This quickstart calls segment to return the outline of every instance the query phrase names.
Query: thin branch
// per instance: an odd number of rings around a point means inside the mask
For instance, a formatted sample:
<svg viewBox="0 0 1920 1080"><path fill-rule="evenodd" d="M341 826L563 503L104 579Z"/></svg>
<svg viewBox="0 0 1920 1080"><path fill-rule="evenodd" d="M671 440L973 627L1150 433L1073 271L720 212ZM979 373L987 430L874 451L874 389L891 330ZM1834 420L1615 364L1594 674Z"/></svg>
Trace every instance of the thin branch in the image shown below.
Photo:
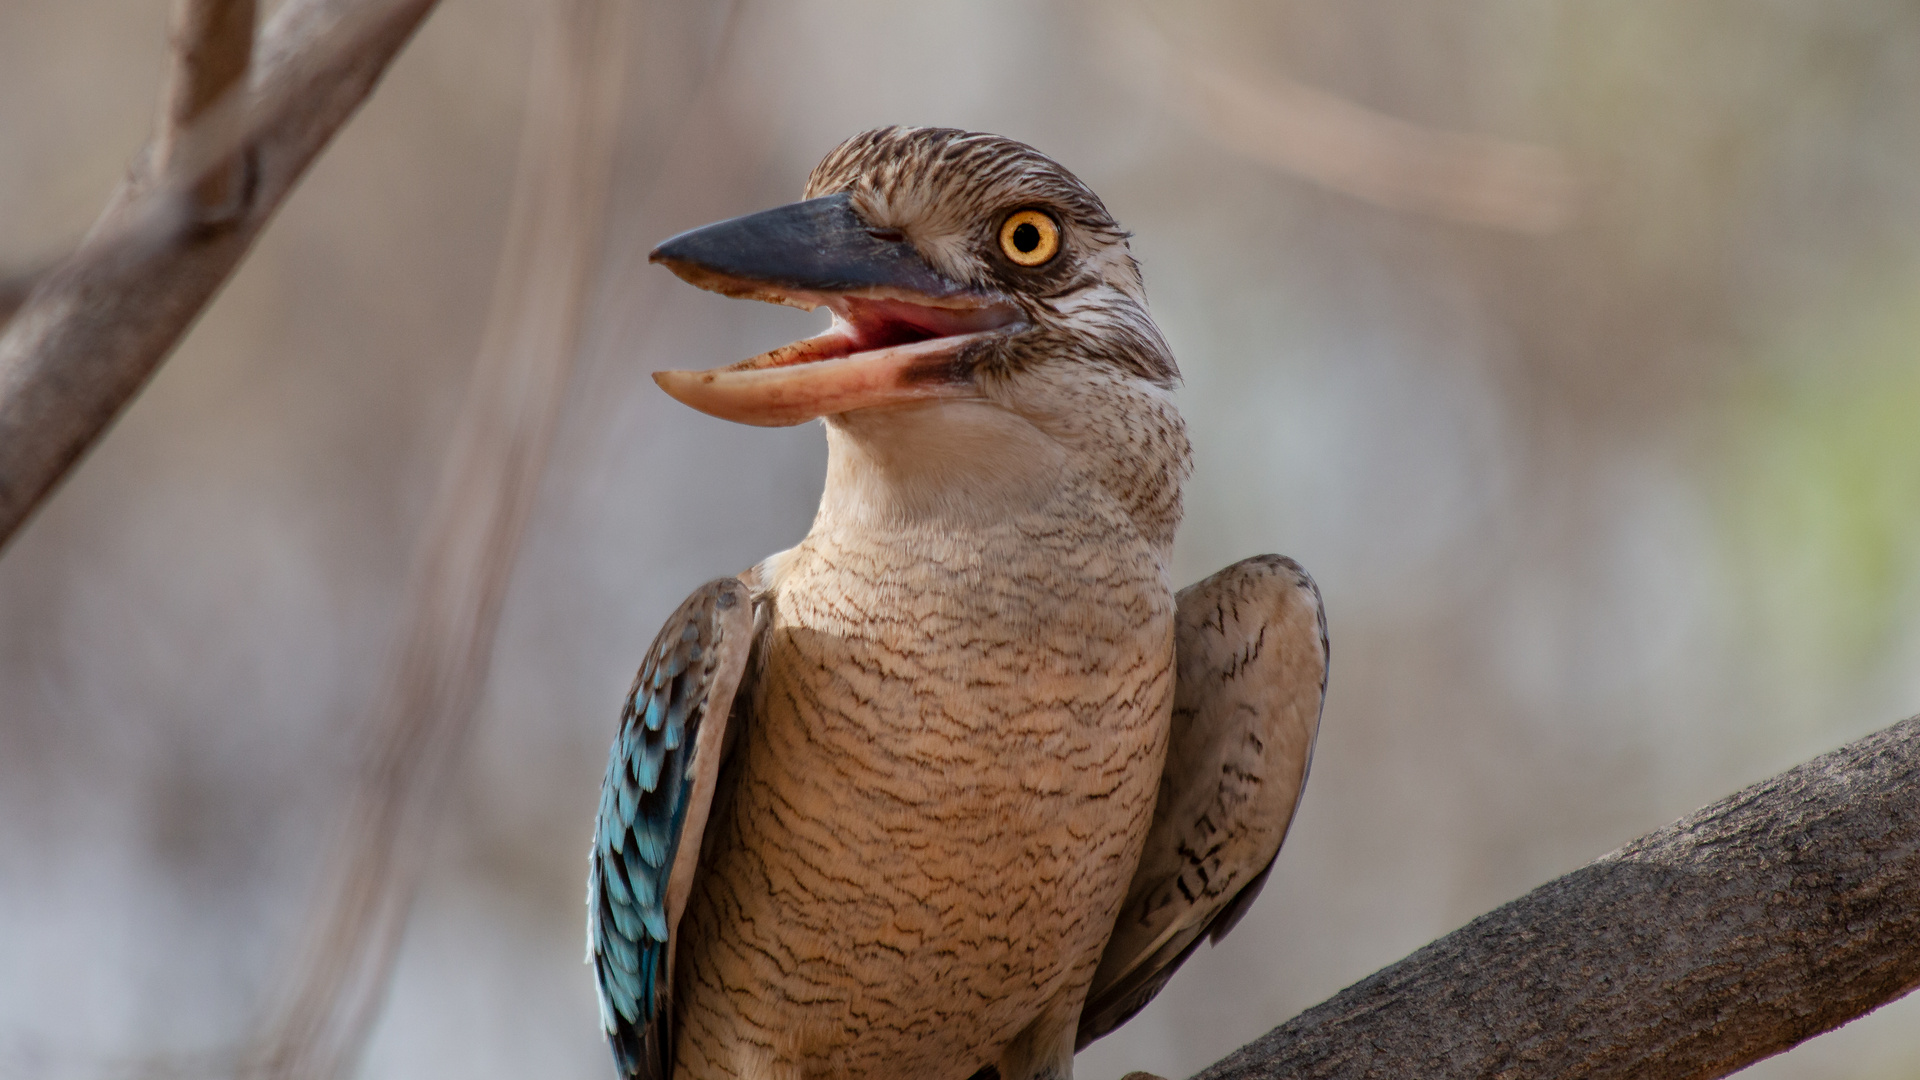
<svg viewBox="0 0 1920 1080"><path fill-rule="evenodd" d="M373 717L371 753L357 785L327 879L329 893L314 914L308 949L290 982L285 1005L266 1033L251 1070L284 1080L327 1080L344 1075L358 1058L380 1006L456 763L477 710L506 588L570 373L584 306L597 262L617 124L622 63L624 0L550 0L535 52L513 200L489 317L468 398L429 521L419 542L398 655Z"/></svg>
<svg viewBox="0 0 1920 1080"><path fill-rule="evenodd" d="M1133 37L1141 55L1157 63L1174 81L1172 104L1218 145L1247 159L1382 207L1476 225L1534 234L1552 233L1566 227L1576 212L1577 184L1562 155L1550 148L1486 136L1428 128L1378 111L1271 71L1255 73L1222 62L1218 55L1191 47L1158 24L1145 9L1135 5L1102 15L1118 14L1117 27Z"/></svg>
<svg viewBox="0 0 1920 1080"><path fill-rule="evenodd" d="M1920 717L1916 717L1741 791L1490 913L1303 1013L1200 1074L1197 1080L1524 1077L1696 1080L1724 1076L1864 1014L1920 986Z"/></svg>
<svg viewBox="0 0 1920 1080"><path fill-rule="evenodd" d="M1575 187L1570 173L1557 151L1485 136L1430 129L1367 108L1309 85L1271 73L1257 76L1196 64L1182 66L1188 88L1187 107L1215 141L1253 160L1380 206L1476 225L1535 234L1557 232L1572 219Z"/></svg>
<svg viewBox="0 0 1920 1080"><path fill-rule="evenodd" d="M396 54L434 6L434 0L287 0L263 31L254 50L255 85L243 93L238 84L194 113L185 127L163 120L163 147L144 152L76 253L37 279L0 337L0 549L6 543L146 382L233 270L312 161L365 99ZM231 63L241 17L232 12L208 19L209 42L220 41L203 67L191 47L183 51L182 65L200 72L172 80L171 101L183 86L210 87L218 82L213 55ZM209 222L194 189L243 152L249 163L241 205Z"/></svg>

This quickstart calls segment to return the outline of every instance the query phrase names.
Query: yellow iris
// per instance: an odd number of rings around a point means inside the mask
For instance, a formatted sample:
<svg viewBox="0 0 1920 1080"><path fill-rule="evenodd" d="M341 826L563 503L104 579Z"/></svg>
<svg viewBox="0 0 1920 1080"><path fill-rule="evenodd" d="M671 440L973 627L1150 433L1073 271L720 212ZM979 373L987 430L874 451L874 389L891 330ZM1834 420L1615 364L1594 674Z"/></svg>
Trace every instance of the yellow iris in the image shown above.
<svg viewBox="0 0 1920 1080"><path fill-rule="evenodd" d="M1024 210L1010 215L1000 228L999 241L1003 254L1016 264L1027 267L1039 266L1049 261L1058 252L1060 244L1059 227L1051 217L1037 210Z"/></svg>

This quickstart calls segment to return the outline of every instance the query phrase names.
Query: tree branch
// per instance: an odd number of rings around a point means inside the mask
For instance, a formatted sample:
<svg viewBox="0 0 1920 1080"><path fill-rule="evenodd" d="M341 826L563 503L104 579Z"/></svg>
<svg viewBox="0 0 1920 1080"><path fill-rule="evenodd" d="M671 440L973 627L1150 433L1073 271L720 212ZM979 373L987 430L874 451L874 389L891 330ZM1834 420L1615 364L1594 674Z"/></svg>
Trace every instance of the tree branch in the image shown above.
<svg viewBox="0 0 1920 1080"><path fill-rule="evenodd" d="M11 537L146 382L236 266L305 170L370 92L387 66L434 5L434 0L287 0L261 35L255 57L259 78L250 92L243 92L245 64L238 57L241 30L251 28L251 5L221 0L185 0L176 32L182 36L158 142L142 155L79 250L36 281L0 335L0 548ZM251 164L238 191L229 168L243 151Z"/></svg>
<svg viewBox="0 0 1920 1080"><path fill-rule="evenodd" d="M1431 129L1368 108L1325 91L1273 73L1255 77L1208 63L1183 67L1185 95L1177 101L1215 142L1261 164L1299 176L1323 187L1391 209L1523 233L1548 234L1566 227L1574 213L1575 183L1560 154L1545 147L1475 134Z"/></svg>
<svg viewBox="0 0 1920 1080"><path fill-rule="evenodd" d="M1426 1079L1527 1077L1698 1080L1725 1075L1864 1014L1920 986L1920 717L1915 717L1741 791L1490 913L1303 1013L1200 1074L1197 1079L1419 1077Z"/></svg>
<svg viewBox="0 0 1920 1080"><path fill-rule="evenodd" d="M181 171L176 162L198 119L231 91L243 91L252 53L256 0L176 0L171 30L175 60L165 97L153 156L161 173ZM228 223L243 210L246 197L246 161L243 154L234 154L218 167L209 169L192 187L192 202L202 224Z"/></svg>
<svg viewBox="0 0 1920 1080"><path fill-rule="evenodd" d="M1564 157L1552 148L1477 134L1435 129L1392 116L1272 71L1254 72L1228 62L1215 50L1201 48L1153 16L1147 5L1098 6L1098 17L1133 37L1141 56L1172 77L1168 102L1214 143L1249 160L1340 193L1391 209L1469 224L1532 234L1554 233L1571 223L1577 208L1578 184Z"/></svg>
<svg viewBox="0 0 1920 1080"><path fill-rule="evenodd" d="M329 1080L349 1073L377 1016L450 782L479 705L507 585L560 411L597 262L617 133L625 39L625 0L546 0L536 43L507 232L474 376L427 524L418 543L396 659L374 711L370 746L313 916L304 959L292 972L281 1011L268 1025L244 1072L284 1080Z"/></svg>

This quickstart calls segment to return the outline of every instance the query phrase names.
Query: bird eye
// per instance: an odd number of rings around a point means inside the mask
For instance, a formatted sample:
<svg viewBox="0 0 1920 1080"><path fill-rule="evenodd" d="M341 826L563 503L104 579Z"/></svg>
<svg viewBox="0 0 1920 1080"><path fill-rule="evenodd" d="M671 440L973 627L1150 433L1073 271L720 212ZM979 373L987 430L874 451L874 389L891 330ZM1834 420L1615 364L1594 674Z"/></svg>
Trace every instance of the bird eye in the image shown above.
<svg viewBox="0 0 1920 1080"><path fill-rule="evenodd" d="M1014 263L1026 267L1034 267L1046 263L1057 253L1060 245L1059 228L1051 216L1036 210L1024 210L1011 215L1003 224L999 232L999 242L1003 254Z"/></svg>

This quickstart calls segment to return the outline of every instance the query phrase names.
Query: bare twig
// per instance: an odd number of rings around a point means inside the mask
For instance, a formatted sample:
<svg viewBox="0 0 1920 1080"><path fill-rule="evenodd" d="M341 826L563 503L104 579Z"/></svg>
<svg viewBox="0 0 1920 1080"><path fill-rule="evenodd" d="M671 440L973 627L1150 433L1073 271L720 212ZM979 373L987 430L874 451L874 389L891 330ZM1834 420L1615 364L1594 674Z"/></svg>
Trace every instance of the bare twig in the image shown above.
<svg viewBox="0 0 1920 1080"><path fill-rule="evenodd" d="M469 396L428 524L419 543L397 660L373 715L372 751L356 788L303 964L297 968L285 1006L267 1033L253 1068L278 1079L325 1080L342 1075L359 1056L382 999L429 842L484 685L502 601L571 368L583 307L593 276L614 144L622 66L622 0L552 0L535 54L513 201L494 296Z"/></svg>
<svg viewBox="0 0 1920 1080"><path fill-rule="evenodd" d="M1472 224L1530 233L1551 233L1565 226L1573 214L1575 184L1559 154L1548 148L1476 135L1434 130L1383 114L1313 87L1271 73L1258 77L1198 64L1181 66L1188 90L1187 107L1215 141L1251 159L1329 188L1386 207Z"/></svg>
<svg viewBox="0 0 1920 1080"><path fill-rule="evenodd" d="M0 336L0 547L7 542L149 378L235 267L313 159L368 95L392 59L435 4L433 0L286 0L263 32L254 51L258 77L250 91L230 90L199 110L184 128L163 121L165 153L148 148L78 251L37 280ZM242 205L208 227L192 189L243 151L249 163ZM231 13L207 24L230 62L240 16ZM211 61L199 75L174 79L172 86L216 84ZM180 63L195 68L189 48Z"/></svg>
<svg viewBox="0 0 1920 1080"><path fill-rule="evenodd" d="M169 163L179 155L185 137L202 115L236 89L244 93L253 44L256 0L176 0L172 28L172 42L175 60L163 104L154 154L160 172L179 171ZM237 153L217 168L209 168L193 185L192 200L201 224L228 223L243 211L247 193L245 156Z"/></svg>
<svg viewBox="0 0 1920 1080"><path fill-rule="evenodd" d="M1486 915L1309 1010L1202 1073L1197 1080L1528 1077L1696 1080L1723 1076L1847 1022L1920 986L1920 718L1913 718L1741 791Z"/></svg>
<svg viewBox="0 0 1920 1080"><path fill-rule="evenodd" d="M1258 73L1238 69L1187 45L1137 7L1120 8L1119 26L1174 79L1172 103L1222 148L1332 190L1388 208L1477 225L1536 234L1555 232L1570 223L1576 208L1576 183L1562 155L1550 148L1478 135L1432 129L1370 109L1346 99L1270 71Z"/></svg>

